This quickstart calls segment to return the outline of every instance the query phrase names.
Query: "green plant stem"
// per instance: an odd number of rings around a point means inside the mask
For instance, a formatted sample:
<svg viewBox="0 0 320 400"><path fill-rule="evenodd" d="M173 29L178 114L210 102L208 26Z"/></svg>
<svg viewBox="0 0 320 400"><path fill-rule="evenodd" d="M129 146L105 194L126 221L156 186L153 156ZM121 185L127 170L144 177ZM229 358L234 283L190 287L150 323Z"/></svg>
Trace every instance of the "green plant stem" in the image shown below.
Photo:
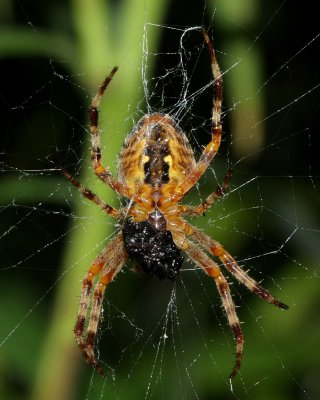
<svg viewBox="0 0 320 400"><path fill-rule="evenodd" d="M123 122L128 113L128 102L134 111L139 98L139 89L141 81L142 47L146 18L160 25L166 9L166 1L143 1L127 0L117 14L112 14L108 4L101 0L86 1L82 0L72 0L71 5L78 44L77 48L79 62L77 67L79 71L86 71L86 75L81 84L89 84L89 89L96 90L97 85L115 64L121 67L108 92L100 114L102 121L103 134L101 139L103 146L108 144L108 151L103 151L103 162L110 165L110 159L115 160L116 156L112 149L119 150L124 134L130 131L131 120ZM97 246L114 231L113 223L95 223L107 217L99 210L80 199L80 194L74 193L79 199L74 208L74 214L80 217L80 222L74 221L62 265L62 274L57 290L53 314L50 321L42 358L39 364L32 399L37 400L70 399L74 398L78 365L80 361L85 364L76 345L72 330L77 310L81 286L80 282L94 257L96 256ZM149 42L156 48L159 38L159 28L148 35ZM92 169L84 168L81 181L85 183L93 176ZM114 193L109 189L102 196L107 203L114 203ZM87 148L87 155L83 162L85 166L90 165L89 156L91 151ZM96 192L97 186L92 178L89 186ZM118 33L113 35L113 28Z"/></svg>

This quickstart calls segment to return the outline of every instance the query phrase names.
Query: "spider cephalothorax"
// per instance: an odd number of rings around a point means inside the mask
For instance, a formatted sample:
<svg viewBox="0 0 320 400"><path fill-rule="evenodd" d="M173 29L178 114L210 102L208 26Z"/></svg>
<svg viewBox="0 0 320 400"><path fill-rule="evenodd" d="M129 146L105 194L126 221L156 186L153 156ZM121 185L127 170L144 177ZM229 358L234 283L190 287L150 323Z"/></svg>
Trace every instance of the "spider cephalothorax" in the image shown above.
<svg viewBox="0 0 320 400"><path fill-rule="evenodd" d="M135 203L129 209L127 214L132 216L126 219L123 225L123 234L125 246L129 256L148 274L160 279L167 278L173 280L182 266L183 258L180 250L175 243L170 223L180 215L180 209L176 208L168 212L168 205L166 201L166 193L170 193L171 187L182 180L195 163L192 150L185 135L174 122L170 116L156 113L143 117L134 128L126 140L119 159L119 180L128 186L135 193L142 193L141 199L137 198Z"/></svg>
<svg viewBox="0 0 320 400"><path fill-rule="evenodd" d="M222 185L197 206L182 205L180 202L186 194L199 180L216 154L220 145L222 129L221 122L222 78L211 41L206 31L202 31L209 52L213 77L214 92L212 112L212 126L211 139L196 162L192 149L185 135L170 116L158 113L146 115L142 118L127 137L119 158L119 170L118 179L114 178L109 170L101 164L100 133L98 127L98 107L102 96L117 70L116 66L106 78L92 102L90 110L90 127L92 138L92 152L93 168L97 177L127 199L127 205L118 210L107 204L65 171L62 172L84 196L95 203L110 216L122 221L122 230L114 237L93 262L83 280L79 310L74 331L78 343L87 362L104 375L104 371L99 364L94 353L94 343L99 321L104 293L107 285L122 268L129 257L148 274L156 277L174 279L183 264L182 251L208 275L214 279L236 342L236 362L230 375L232 379L237 373L241 364L244 340L240 324L227 281L218 266L208 254L217 257L228 271L240 282L264 300L282 309L288 309L286 305L278 300L246 273L219 243L188 223L183 217L187 215L191 217L200 216L227 190L231 177L231 170L228 171ZM92 295L92 286L96 277L97 281ZM91 312L88 320L89 307Z"/></svg>

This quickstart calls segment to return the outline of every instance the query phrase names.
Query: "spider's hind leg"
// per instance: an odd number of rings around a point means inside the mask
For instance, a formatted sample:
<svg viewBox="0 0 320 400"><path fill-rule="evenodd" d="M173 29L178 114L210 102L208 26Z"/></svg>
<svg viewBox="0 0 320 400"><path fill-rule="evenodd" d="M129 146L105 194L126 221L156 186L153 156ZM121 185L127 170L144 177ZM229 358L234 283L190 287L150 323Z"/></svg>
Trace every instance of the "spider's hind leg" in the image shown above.
<svg viewBox="0 0 320 400"><path fill-rule="evenodd" d="M236 343L236 357L234 366L229 376L230 379L235 377L241 367L242 355L243 355L244 339L240 324L235 308L228 283L217 264L210 258L197 246L188 240L188 245L185 250L189 257L209 275L213 278L215 282L230 326Z"/></svg>
<svg viewBox="0 0 320 400"><path fill-rule="evenodd" d="M105 372L96 359L94 352L94 344L99 322L104 293L107 285L115 276L123 266L127 258L127 254L124 248L122 233L121 231L99 255L91 265L82 283L82 289L77 320L74 329L74 333L79 346L87 363L96 369L100 374L104 376ZM98 281L95 286L90 305L90 298L94 279L99 274ZM91 312L87 328L86 322L88 311L91 305Z"/></svg>
<svg viewBox="0 0 320 400"><path fill-rule="evenodd" d="M256 294L262 299L267 302L281 309L285 310L289 308L287 305L275 297L255 280L248 275L237 263L233 257L216 241L208 236L199 229L193 227L193 232L190 237L197 241L201 246L203 248L208 251L213 255L220 258L224 265L227 270L241 283L245 285L249 290Z"/></svg>

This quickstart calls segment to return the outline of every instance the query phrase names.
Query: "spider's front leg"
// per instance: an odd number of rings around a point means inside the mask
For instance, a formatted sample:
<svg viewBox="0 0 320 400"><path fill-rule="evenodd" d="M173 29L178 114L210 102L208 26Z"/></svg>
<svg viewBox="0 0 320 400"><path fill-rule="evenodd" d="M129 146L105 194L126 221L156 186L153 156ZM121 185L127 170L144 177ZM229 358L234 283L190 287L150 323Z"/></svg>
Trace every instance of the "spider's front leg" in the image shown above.
<svg viewBox="0 0 320 400"><path fill-rule="evenodd" d="M109 215L115 218L122 219L124 216L122 212L114 208L108 204L106 203L96 195L89 189L84 186L77 180L68 172L65 170L61 169L60 172L71 182L73 186L75 186L84 197L98 205L99 207Z"/></svg>
<svg viewBox="0 0 320 400"><path fill-rule="evenodd" d="M92 145L92 150L91 155L93 166L94 172L103 182L107 184L114 190L119 194L123 196L130 197L129 190L127 186L115 179L110 172L109 168L104 167L101 163L101 157L100 130L98 124L99 121L98 116L99 112L98 109L103 95L109 84L113 78L119 67L115 66L103 82L94 98L93 99L89 110L90 116L90 126Z"/></svg>
<svg viewBox="0 0 320 400"><path fill-rule="evenodd" d="M201 30L203 35L209 52L211 63L211 67L215 91L214 92L212 110L212 131L211 140L204 149L194 169L190 173L176 188L175 192L170 199L173 201L178 201L197 183L208 167L215 156L220 146L222 133L221 116L222 95L223 89L223 84L221 71L215 56L212 42L205 30ZM214 200L215 199L210 199L209 201Z"/></svg>
<svg viewBox="0 0 320 400"><path fill-rule="evenodd" d="M124 247L122 231L110 241L108 245L99 255L91 265L82 283L82 288L77 320L74 329L74 333L79 346L87 363L96 369L101 375L105 375L104 371L97 361L94 352L94 344L99 321L104 293L107 285L122 268L127 258L127 254ZM91 302L91 312L87 329L85 328L88 311L90 304L90 300L91 292L94 280L97 275L99 275L98 281L95 286Z"/></svg>
<svg viewBox="0 0 320 400"><path fill-rule="evenodd" d="M230 182L232 178L232 170L233 169L229 168L224 178L222 185L217 187L217 189L198 205L196 206L184 206L184 213L185 215L194 216L199 216L204 214L219 198L225 194L229 187Z"/></svg>

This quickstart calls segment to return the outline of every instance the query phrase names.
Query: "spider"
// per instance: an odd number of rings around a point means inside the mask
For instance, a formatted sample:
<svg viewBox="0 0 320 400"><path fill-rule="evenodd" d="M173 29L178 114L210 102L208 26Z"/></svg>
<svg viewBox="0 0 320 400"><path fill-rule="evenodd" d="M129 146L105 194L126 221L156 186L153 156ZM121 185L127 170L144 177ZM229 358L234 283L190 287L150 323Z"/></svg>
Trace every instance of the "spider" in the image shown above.
<svg viewBox="0 0 320 400"><path fill-rule="evenodd" d="M206 170L219 149L222 134L221 115L222 91L222 77L211 39L206 31L201 29L204 40L209 53L213 78L212 132L211 139L196 162L193 151L185 134L170 115L158 113L144 115L126 138L119 157L118 179L114 178L109 169L101 164L100 132L98 125L98 109L102 96L119 68L115 66L102 84L92 101L90 109L90 127L92 142L92 162L95 175L117 193L127 199L126 207L116 209L109 205L80 183L66 171L61 171L84 197L95 203L108 215L122 222L122 228L96 258L83 279L79 309L74 331L77 342L87 363L104 376L105 372L95 356L94 347L106 287L115 277L130 257L146 274L162 279L166 278L174 280L183 264L182 251L208 275L214 280L236 343L235 362L229 378L234 378L240 369L243 352L244 338L228 283L219 266L208 254L217 257L228 272L251 291L267 302L282 309L288 309L287 305L278 300L245 272L221 244L187 222L183 216L202 216L228 188L232 173L229 169L221 185L201 203L195 206L181 204L181 200L199 180ZM92 294L92 286L96 282Z"/></svg>

